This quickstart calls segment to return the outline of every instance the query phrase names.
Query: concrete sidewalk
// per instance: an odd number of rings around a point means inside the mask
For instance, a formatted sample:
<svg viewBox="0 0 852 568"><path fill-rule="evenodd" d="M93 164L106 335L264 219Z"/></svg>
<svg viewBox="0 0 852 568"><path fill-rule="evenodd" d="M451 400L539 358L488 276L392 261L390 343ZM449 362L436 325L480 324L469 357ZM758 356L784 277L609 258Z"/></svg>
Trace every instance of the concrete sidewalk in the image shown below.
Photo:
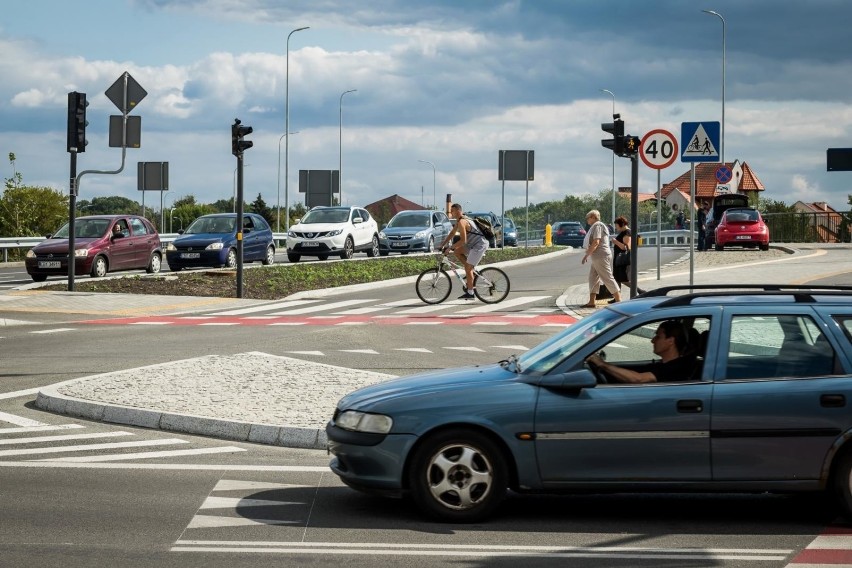
<svg viewBox="0 0 852 568"><path fill-rule="evenodd" d="M343 395L357 388L392 378L388 375L345 368L256 352L226 356L207 356L83 378L50 386L40 391L35 405L45 410L97 420L228 439L300 448L324 449L326 444L324 428L338 401ZM811 279L852 272L852 246L839 245L831 248L842 250L842 259L834 258L824 267L819 266L827 247L774 248L759 255L752 251L698 252L694 258L693 284L750 283L804 283ZM690 284L690 256L686 254L661 270L661 279L657 280L656 271L640 275L639 286L648 290L662 286ZM570 286L556 302L569 315L581 318L594 310L579 307L588 300L587 286ZM122 309L140 310L153 314L158 311L156 299L121 295ZM172 310L185 300L160 296L160 305ZM197 298L198 303L217 299Z"/></svg>

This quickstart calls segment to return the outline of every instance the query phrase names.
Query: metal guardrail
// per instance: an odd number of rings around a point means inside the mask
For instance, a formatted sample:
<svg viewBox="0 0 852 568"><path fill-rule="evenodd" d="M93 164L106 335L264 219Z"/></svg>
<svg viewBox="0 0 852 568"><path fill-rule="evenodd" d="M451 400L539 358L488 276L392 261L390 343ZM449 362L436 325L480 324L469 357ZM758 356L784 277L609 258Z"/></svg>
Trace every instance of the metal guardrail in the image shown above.
<svg viewBox="0 0 852 568"><path fill-rule="evenodd" d="M0 239L0 250L2 250L3 262L8 262L8 251L12 249L30 248L45 240L45 237L4 237ZM164 246L173 241L180 235L177 233L160 233L160 238L161 242ZM273 239L278 247L282 246L286 241L286 233L273 233Z"/></svg>

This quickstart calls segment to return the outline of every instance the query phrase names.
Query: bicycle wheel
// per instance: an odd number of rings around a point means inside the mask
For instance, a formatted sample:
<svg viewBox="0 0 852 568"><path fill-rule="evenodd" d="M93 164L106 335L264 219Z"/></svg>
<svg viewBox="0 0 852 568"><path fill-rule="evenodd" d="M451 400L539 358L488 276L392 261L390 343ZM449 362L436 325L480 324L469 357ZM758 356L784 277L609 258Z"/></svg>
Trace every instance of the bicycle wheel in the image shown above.
<svg viewBox="0 0 852 568"><path fill-rule="evenodd" d="M487 267L482 269L475 275L474 286L474 294L482 301L486 303L498 303L505 299L510 290L510 282L508 276L500 269L493 267Z"/></svg>
<svg viewBox="0 0 852 568"><path fill-rule="evenodd" d="M443 302L450 295L452 288L452 282L448 273L442 269L433 268L425 271L420 274L416 281L416 291L419 298L424 302L428 304L437 304Z"/></svg>

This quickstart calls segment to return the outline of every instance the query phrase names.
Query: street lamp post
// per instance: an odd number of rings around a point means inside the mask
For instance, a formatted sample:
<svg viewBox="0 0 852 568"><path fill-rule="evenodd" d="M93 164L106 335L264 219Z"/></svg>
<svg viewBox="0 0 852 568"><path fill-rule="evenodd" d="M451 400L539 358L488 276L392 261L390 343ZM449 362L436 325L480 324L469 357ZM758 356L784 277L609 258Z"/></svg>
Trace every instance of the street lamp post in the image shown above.
<svg viewBox="0 0 852 568"><path fill-rule="evenodd" d="M286 42L286 65L285 88L285 126L284 133L290 133L289 122L289 41L293 33L304 30L309 29L309 27L302 27L293 30L288 34ZM289 211L289 144L289 136L285 136L285 211ZM285 231L289 231L289 213L285 220Z"/></svg>
<svg viewBox="0 0 852 568"><path fill-rule="evenodd" d="M612 188L611 186L612 194L612 203L611 222L614 224L616 216L616 198L615 175L615 154L613 151L612 156ZM600 89L601 92L608 93L612 98L612 114L615 115L615 94L611 90L605 89Z"/></svg>
<svg viewBox="0 0 852 568"><path fill-rule="evenodd" d="M283 133L279 139L278 150L278 160L277 164L278 168L277 183L277 207L276 228L276 232L280 234L280 195L281 161L281 143L284 138L288 136L288 133ZM289 219L289 207L285 212L285 213ZM289 134L296 134L300 131L290 132Z"/></svg>
<svg viewBox="0 0 852 568"><path fill-rule="evenodd" d="M418 160L418 162L429 164L433 170L433 203L432 205L435 210L437 210L436 193L436 183L435 185L436 167L432 162L424 160Z"/></svg>
<svg viewBox="0 0 852 568"><path fill-rule="evenodd" d="M720 148L720 152L721 164L725 163L724 153L725 141L725 100L726 66L726 22L722 15L715 11L711 10L701 10L705 13L716 16L722 21L722 107L721 133Z"/></svg>
<svg viewBox="0 0 852 568"><path fill-rule="evenodd" d="M357 89L352 89L343 92L340 96L339 113L339 189L339 197L340 205L343 205L343 187L342 164L342 103L344 95L357 91Z"/></svg>

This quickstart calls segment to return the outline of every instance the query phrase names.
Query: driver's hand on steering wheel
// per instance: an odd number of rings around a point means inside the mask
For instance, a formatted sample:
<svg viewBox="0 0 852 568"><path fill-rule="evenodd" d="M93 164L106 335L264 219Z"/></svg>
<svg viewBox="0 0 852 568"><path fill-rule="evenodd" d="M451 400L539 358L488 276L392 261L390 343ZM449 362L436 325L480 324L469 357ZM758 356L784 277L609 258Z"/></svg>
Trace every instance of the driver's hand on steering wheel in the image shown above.
<svg viewBox="0 0 852 568"><path fill-rule="evenodd" d="M599 368L604 362L604 361L599 354L595 353L586 359L586 363L595 368Z"/></svg>

